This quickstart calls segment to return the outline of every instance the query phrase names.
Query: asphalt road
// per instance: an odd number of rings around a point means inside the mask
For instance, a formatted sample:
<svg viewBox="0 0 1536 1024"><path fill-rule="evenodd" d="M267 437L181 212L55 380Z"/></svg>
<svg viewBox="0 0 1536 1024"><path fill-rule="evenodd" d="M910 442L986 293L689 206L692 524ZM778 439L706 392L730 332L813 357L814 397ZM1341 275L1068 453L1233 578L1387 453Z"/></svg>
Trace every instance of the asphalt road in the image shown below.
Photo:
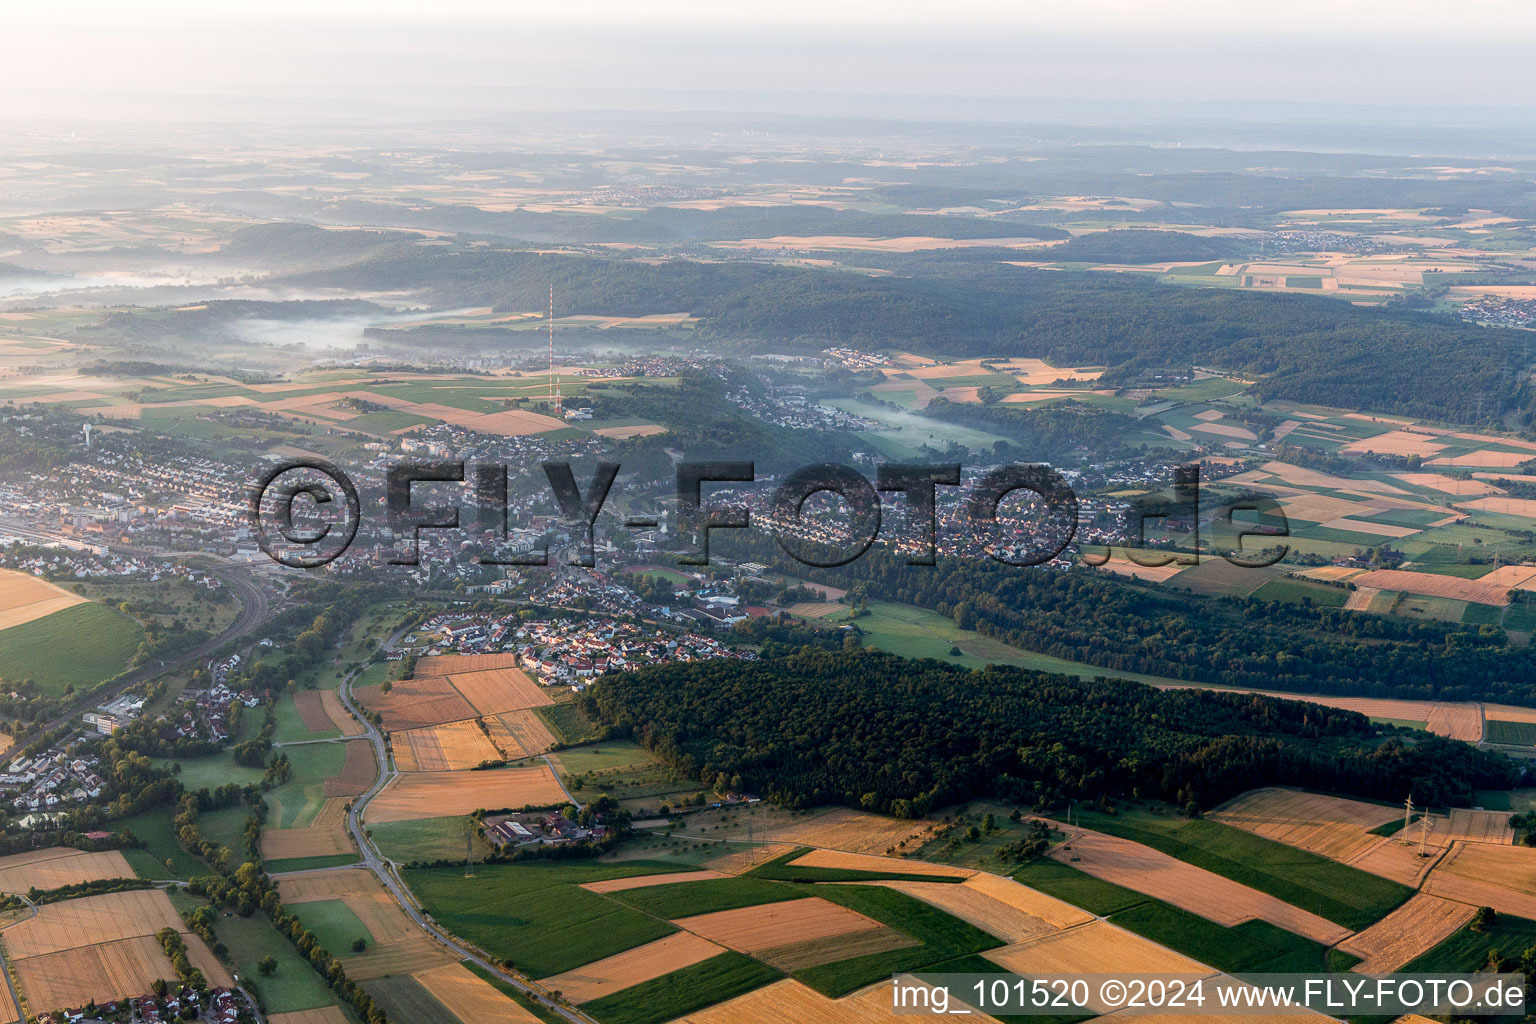
<svg viewBox="0 0 1536 1024"><path fill-rule="evenodd" d="M352 700L351 683L361 669L351 671L342 682L339 691L340 700L364 725L367 737L373 748L378 768L377 778L369 790L354 800L347 818L348 829L362 854L365 866L374 873L411 921L437 942L457 956L478 966L529 997L550 1011L575 1024L596 1024L595 1020L574 1008L554 1001L525 977L502 968L487 955L463 942L439 927L427 917L396 874L393 864L382 857L367 836L361 818L367 803L381 791L396 774L390 769L383 735ZM398 633L389 640L391 644L399 637Z"/></svg>

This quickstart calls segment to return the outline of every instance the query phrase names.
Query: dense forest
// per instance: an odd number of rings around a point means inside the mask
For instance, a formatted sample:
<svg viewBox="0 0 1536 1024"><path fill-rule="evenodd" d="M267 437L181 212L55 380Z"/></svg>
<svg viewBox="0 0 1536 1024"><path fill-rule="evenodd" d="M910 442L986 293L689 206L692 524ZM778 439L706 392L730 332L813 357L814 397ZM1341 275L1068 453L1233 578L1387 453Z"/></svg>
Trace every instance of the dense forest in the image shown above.
<svg viewBox="0 0 1536 1024"><path fill-rule="evenodd" d="M347 267L290 275L284 282L297 287L428 290L436 302L448 306L491 305L504 310L543 308L552 282L567 312L622 316L685 311L702 318L698 337L726 346L767 341L811 349L837 344L906 348L933 356L1034 356L1062 366L1108 365L1105 383L1131 382L1150 369L1207 365L1264 377L1257 390L1265 397L1467 422L1514 412L1520 424L1530 424L1536 402L1520 372L1528 339L1522 331L1481 327L1407 311L1371 310L1320 297L1180 288L1112 275L1067 275L992 264L920 262L909 276L874 277L750 263L639 262L501 251L388 247Z"/></svg>
<svg viewBox="0 0 1536 1024"><path fill-rule="evenodd" d="M1161 690L1135 683L1086 681L998 666L976 671L866 651L833 653L806 649L750 663L704 661L605 675L582 698L591 715L636 738L669 764L712 785L751 792L794 807L836 802L907 817L977 796L991 796L1049 811L1072 799L1124 796L1157 797L1201 809L1257 786L1284 785L1324 788L1397 801L1411 791L1420 804L1467 803L1473 789L1512 785L1518 773L1507 758L1442 738L1381 738L1379 729L1359 714L1247 694L1193 690Z"/></svg>
<svg viewBox="0 0 1536 1024"><path fill-rule="evenodd" d="M1300 693L1449 700L1491 700L1536 706L1536 646L1512 647L1497 627L1357 614L1334 608L1188 594L1169 585L1152 586L1110 578L1090 570L1059 571L1013 567L987 559L941 558L937 567L910 566L879 545L851 564L832 569L811 569L790 560L771 541L734 531L719 538L721 557L761 560L811 580L851 590L860 595L927 608L952 617L961 625L1019 647L1104 668L1215 684Z"/></svg>

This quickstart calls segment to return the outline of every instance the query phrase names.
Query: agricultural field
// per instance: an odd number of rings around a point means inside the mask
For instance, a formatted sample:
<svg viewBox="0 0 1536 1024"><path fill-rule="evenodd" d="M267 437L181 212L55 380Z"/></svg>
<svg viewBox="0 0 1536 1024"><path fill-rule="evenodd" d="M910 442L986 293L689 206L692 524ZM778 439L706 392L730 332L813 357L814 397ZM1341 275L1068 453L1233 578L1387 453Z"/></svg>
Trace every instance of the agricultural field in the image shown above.
<svg viewBox="0 0 1536 1024"><path fill-rule="evenodd" d="M1266 838L1347 863L1354 857L1378 843L1380 838L1372 830L1402 818L1398 809L1340 797L1274 788L1253 791L1226 803L1207 816L1213 820L1244 829Z"/></svg>
<svg viewBox="0 0 1536 1024"><path fill-rule="evenodd" d="M4 568L0 573L0 631L24 624L77 604L85 603L88 599L30 574Z"/></svg>
<svg viewBox="0 0 1536 1024"><path fill-rule="evenodd" d="M1536 849L1495 844L1469 842L1455 844L1428 874L1422 887L1423 892L1476 906L1490 906L1500 913L1536 920Z"/></svg>
<svg viewBox="0 0 1536 1024"><path fill-rule="evenodd" d="M1473 906L1421 893L1370 927L1351 936L1337 946L1341 951L1360 958L1360 962L1350 969L1360 973L1385 973L1397 970L1449 937L1470 921L1477 910Z"/></svg>
<svg viewBox="0 0 1536 1024"><path fill-rule="evenodd" d="M1403 885L1216 821L1180 818L1169 811L1125 810L1117 815L1083 811L1083 826L1133 841L1239 883L1352 930L1365 928L1405 901L1412 892Z"/></svg>
<svg viewBox="0 0 1536 1024"><path fill-rule="evenodd" d="M452 957L413 923L370 871L361 868L288 874L279 879L279 891L286 907L318 935L324 934L331 943L326 947L341 960L350 978L358 980L378 978L408 970L426 969L451 962ZM352 941L362 937L367 947L362 953L352 952Z"/></svg>
<svg viewBox="0 0 1536 1024"><path fill-rule="evenodd" d="M6 928L0 939L29 1006L36 1012L77 1006L90 1000L107 1001L145 992L155 979L175 976L155 934L164 927L178 931L187 947L188 958L214 985L232 985L229 974L198 936L189 933L164 891L139 890L88 897L43 905L36 916Z"/></svg>
<svg viewBox="0 0 1536 1024"><path fill-rule="evenodd" d="M509 1024L538 1024L539 1018L461 964L451 964L413 973L411 977L463 1024L477 1024L481 1021L505 1021Z"/></svg>
<svg viewBox="0 0 1536 1024"><path fill-rule="evenodd" d="M391 746L397 770L401 772L424 772L461 771L473 768L482 763L502 759L502 752L492 741L477 719L437 726L396 732L391 735Z"/></svg>
<svg viewBox="0 0 1536 1024"><path fill-rule="evenodd" d="M122 672L145 637L142 625L128 616L98 603L75 603L0 630L0 663L7 678L16 681L31 679L44 694L61 695L69 686L82 691Z"/></svg>
<svg viewBox="0 0 1536 1024"><path fill-rule="evenodd" d="M65 847L54 847L0 858L0 893L23 894L34 888L44 891L91 880L135 877L134 872L120 851L87 852Z"/></svg>
<svg viewBox="0 0 1536 1024"><path fill-rule="evenodd" d="M469 829L469 818L462 816L445 816L394 821L370 823L367 829L372 841L383 856L403 864L460 858L465 856L465 837ZM477 857L482 857L491 850L482 837L477 836L475 848Z"/></svg>
<svg viewBox="0 0 1536 1024"><path fill-rule="evenodd" d="M1349 935L1351 930L1257 890L1135 842L1100 833L1072 830L1067 841L1053 849L1051 855L1083 872L1119 886L1137 891L1230 929L1255 918L1325 945L1333 945Z"/></svg>
<svg viewBox="0 0 1536 1024"><path fill-rule="evenodd" d="M535 765L518 765L482 771L445 772L422 772L398 775L367 805L365 816L370 824L467 814L478 809L496 810L505 808L550 807L568 803L569 799L550 768L542 763Z"/></svg>

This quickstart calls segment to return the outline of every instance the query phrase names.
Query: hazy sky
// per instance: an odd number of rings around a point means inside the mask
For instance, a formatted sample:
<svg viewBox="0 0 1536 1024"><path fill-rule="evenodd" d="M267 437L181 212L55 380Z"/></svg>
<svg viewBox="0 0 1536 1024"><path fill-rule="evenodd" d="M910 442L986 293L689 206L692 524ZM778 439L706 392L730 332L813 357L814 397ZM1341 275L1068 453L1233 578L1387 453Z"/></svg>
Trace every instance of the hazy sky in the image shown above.
<svg viewBox="0 0 1536 1024"><path fill-rule="evenodd" d="M1270 4L1212 0L925 0L781 0L768 4L641 0L565 0L537 5L476 0L270 0L260 3L88 0L71 4L13 6L6 12L7 57L0 65L6 116L217 114L233 96L310 101L321 116L336 99L448 113L493 110L657 106L657 95L672 94L671 104L699 109L752 107L741 93L879 96L897 114L904 96L922 97L956 117L968 116L964 97L1004 100L1268 101L1351 104L1528 106L1532 101L1536 7L1527 0L1286 0Z"/></svg>

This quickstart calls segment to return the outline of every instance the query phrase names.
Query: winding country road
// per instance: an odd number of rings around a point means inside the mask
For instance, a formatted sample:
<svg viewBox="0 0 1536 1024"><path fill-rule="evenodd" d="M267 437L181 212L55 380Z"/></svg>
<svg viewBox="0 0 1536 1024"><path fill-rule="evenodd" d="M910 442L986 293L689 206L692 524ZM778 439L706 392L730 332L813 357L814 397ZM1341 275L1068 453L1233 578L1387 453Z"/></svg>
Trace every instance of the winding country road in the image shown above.
<svg viewBox="0 0 1536 1024"><path fill-rule="evenodd" d="M364 794L354 799L347 816L348 829L362 854L364 865L373 872L410 920L439 944L461 959L471 962L527 996L549 1011L575 1024L596 1024L595 1020L572 1007L555 1001L530 979L504 969L491 957L436 925L419 905L399 877L393 864L381 856L367 835L362 822L362 814L367 805L397 774L390 766L383 735L353 700L350 686L362 668L351 670L342 682L338 694L343 704L366 728L366 737L373 747L378 771L374 783ZM393 645L403 630L391 637L388 643Z"/></svg>

